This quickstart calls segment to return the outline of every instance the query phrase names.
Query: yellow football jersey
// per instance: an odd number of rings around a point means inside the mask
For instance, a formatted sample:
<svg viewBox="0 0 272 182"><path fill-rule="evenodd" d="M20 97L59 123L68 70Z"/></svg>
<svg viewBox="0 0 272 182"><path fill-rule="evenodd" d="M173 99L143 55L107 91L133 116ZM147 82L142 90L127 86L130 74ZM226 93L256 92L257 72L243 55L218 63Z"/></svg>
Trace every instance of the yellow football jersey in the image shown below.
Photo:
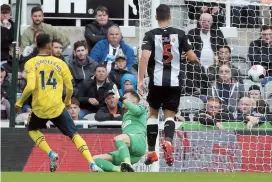
<svg viewBox="0 0 272 182"><path fill-rule="evenodd" d="M27 98L32 94L32 111L38 117L46 119L50 119L58 117L62 112L65 106L71 104L71 98L73 91L72 80L72 76L68 67L66 63L59 59L55 57L51 56L43 56L39 55L26 62L25 66L25 70L27 79L27 85L22 94L16 105L21 107ZM66 98L64 104L62 100L63 88L64 84L66 88Z"/></svg>

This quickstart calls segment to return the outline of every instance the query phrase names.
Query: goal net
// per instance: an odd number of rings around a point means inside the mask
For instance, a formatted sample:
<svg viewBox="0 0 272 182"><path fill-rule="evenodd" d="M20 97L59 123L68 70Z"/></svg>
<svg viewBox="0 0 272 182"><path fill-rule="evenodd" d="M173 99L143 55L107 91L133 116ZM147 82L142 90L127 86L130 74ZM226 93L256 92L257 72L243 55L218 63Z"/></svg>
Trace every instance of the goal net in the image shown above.
<svg viewBox="0 0 272 182"><path fill-rule="evenodd" d="M270 56L263 51L267 48L262 43L256 50L257 44L251 45L251 42L266 37L271 40L271 30L262 33L261 29L262 25L271 25L271 9L272 1L236 0L191 0L187 1L181 0L139 0L140 20L140 28L139 45L141 45L145 32L157 26L154 20L155 15L154 10L161 2L170 6L172 19L171 26L184 30L186 33L192 35L189 38L194 51L200 59L202 68L197 68L193 65L188 64L186 61L181 63L181 74L184 74L184 91L181 98L178 114L184 117L185 122L180 122L175 135L174 144L174 155L175 161L173 166L169 167L165 164L162 152L157 145L157 151L160 157L159 161L150 167L145 166L142 161L135 165L137 171L163 171L190 172L194 171L221 172L272 172L272 131L271 118L267 117L272 110L272 91L271 82L265 82L255 83L250 80L247 73L252 64L252 61L257 61L262 65L261 54ZM234 119L222 122L223 130L219 130L217 126L206 126L200 123L195 116L202 110L208 109L207 98L209 91L218 78L222 80L220 71L225 72L224 68L220 66L220 61L226 56L225 49L219 50L222 45L219 40L214 42L210 38L210 47L205 47L204 37L200 37L200 32L196 33L200 26L200 18L202 13L207 13L212 16L213 22L210 28L210 36L217 40L221 37L226 40L226 44L230 47L230 66L226 69L231 71L231 81L241 86L242 90L239 90L241 94L231 98L231 93L226 95L217 93L220 100L222 100L223 107L227 106L222 113L228 114L229 113L233 114ZM266 116L265 123L253 126L251 130L246 123L253 118L238 120L239 112L243 112L244 116L254 116L260 121L263 119L258 115L253 115L252 111L256 106L260 99L266 102L266 109L262 116ZM212 57L200 51L201 49L212 49ZM159 139L163 138L163 124L161 123ZM271 75L271 64L264 65ZM218 72L211 73L210 69L213 65ZM258 99L251 95L259 94ZM233 72L240 73L236 77ZM207 91L202 92L203 88L207 88ZM259 60L251 60L258 58L257 54L259 54ZM214 74L214 79L208 74ZM259 53L255 52L258 49L262 51ZM235 103L230 100L235 98ZM198 55L199 52L206 55ZM210 97L216 97L214 93ZM204 18L203 21L209 21ZM217 32L221 31L222 35ZM212 32L216 32L213 36ZM260 91L256 93L256 89ZM248 103L247 110L245 108Z"/></svg>

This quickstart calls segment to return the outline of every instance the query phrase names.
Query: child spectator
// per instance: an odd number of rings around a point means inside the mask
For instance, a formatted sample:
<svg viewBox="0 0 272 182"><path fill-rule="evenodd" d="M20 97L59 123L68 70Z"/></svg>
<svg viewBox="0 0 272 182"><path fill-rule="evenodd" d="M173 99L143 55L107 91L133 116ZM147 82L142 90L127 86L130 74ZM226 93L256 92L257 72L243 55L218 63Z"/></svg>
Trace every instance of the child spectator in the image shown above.
<svg viewBox="0 0 272 182"><path fill-rule="evenodd" d="M137 82L135 76L132 74L126 74L122 77L121 82L121 90L120 88L119 92L122 97L126 92L131 91L137 91Z"/></svg>
<svg viewBox="0 0 272 182"><path fill-rule="evenodd" d="M122 108L120 107L122 106L118 106L118 101L114 96L114 92L111 90L109 90L105 95L105 105L107 106L100 107L96 114L95 115L95 120L98 121L108 121L113 120L118 121L122 121L123 115L124 113Z"/></svg>
<svg viewBox="0 0 272 182"><path fill-rule="evenodd" d="M234 119L233 115L231 113L227 113L223 110L222 109L222 104L220 99L218 98L213 98L215 97L207 99L206 110L202 110L195 114L194 119L194 121L199 121L201 124L206 125L210 125L215 126L219 129L223 129L223 127L222 122L226 122L233 121Z"/></svg>
<svg viewBox="0 0 272 182"><path fill-rule="evenodd" d="M68 110L69 113L73 120L79 120L80 105L79 101L75 98L73 97L71 100L71 104Z"/></svg>
<svg viewBox="0 0 272 182"><path fill-rule="evenodd" d="M112 69L109 74L108 77L112 82L116 84L118 89L121 89L121 81L122 77L126 74L129 74L130 72L126 70L127 59L125 55L124 54L120 54L119 56L118 54L115 60L115 68Z"/></svg>

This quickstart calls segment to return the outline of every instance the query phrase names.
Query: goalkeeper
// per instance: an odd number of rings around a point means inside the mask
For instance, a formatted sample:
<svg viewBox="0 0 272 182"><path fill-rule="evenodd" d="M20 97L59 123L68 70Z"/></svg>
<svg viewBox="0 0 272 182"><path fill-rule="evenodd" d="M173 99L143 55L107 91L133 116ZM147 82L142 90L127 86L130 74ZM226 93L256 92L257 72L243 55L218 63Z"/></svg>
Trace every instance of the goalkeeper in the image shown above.
<svg viewBox="0 0 272 182"><path fill-rule="evenodd" d="M138 104L140 100L139 96L136 92L132 91L125 93L124 97L120 97L116 86L111 90L107 94L114 94L116 99L118 99L123 102L123 106L127 112L124 115L122 123L122 133L114 138L115 144L118 150L105 154L98 155L94 156L95 161L98 166L102 169L107 172L135 172L131 165L138 162L144 155L146 151L146 125L147 117L145 107L139 104Z"/></svg>

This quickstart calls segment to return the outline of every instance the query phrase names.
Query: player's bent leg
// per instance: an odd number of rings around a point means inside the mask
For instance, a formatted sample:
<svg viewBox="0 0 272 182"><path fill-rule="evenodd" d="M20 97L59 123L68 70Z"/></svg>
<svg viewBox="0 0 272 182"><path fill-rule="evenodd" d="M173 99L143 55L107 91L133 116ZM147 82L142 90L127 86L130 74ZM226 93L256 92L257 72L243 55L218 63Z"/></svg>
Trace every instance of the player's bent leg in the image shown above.
<svg viewBox="0 0 272 182"><path fill-rule="evenodd" d="M108 154L99 154L101 155L96 155L93 157L95 162L99 168L100 167L103 171L108 172L120 172L120 167L118 166L116 166L112 163L113 159L112 155Z"/></svg>
<svg viewBox="0 0 272 182"><path fill-rule="evenodd" d="M173 150L172 143L175 131L175 124L174 119L176 112L169 110L165 109L164 112L165 120L164 129L165 139L162 144L162 149L164 152L164 154L165 160L168 166L172 166L174 161L173 155L172 154Z"/></svg>
<svg viewBox="0 0 272 182"><path fill-rule="evenodd" d="M130 157L129 149L128 148L130 145L130 137L126 134L122 134L120 135L119 135L114 138L115 144L118 150L120 159L121 159L121 162L125 162L126 163L131 164Z"/></svg>
<svg viewBox="0 0 272 182"><path fill-rule="evenodd" d="M57 167L57 161L59 157L57 153L53 152L46 141L44 135L38 130L30 130L29 133L29 135L39 148L48 154L50 161L50 166L49 170L52 172L56 171Z"/></svg>
<svg viewBox="0 0 272 182"><path fill-rule="evenodd" d="M121 161L122 161L120 167L121 171L124 172L134 172L134 170L131 164L130 154L128 146L129 148L130 146L130 137L126 134L123 134L116 136L114 139L117 149L118 147L119 157Z"/></svg>
<svg viewBox="0 0 272 182"><path fill-rule="evenodd" d="M50 162L50 166L49 170L52 172L56 171L57 167L57 161L59 157L58 154L52 151L45 139L45 137L39 130L39 129L46 128L46 124L48 121L47 119L43 119L38 117L32 112L33 113L29 116L28 125L28 131L29 135L39 148L48 154Z"/></svg>
<svg viewBox="0 0 272 182"><path fill-rule="evenodd" d="M78 150L84 157L88 162L92 171L99 172L102 170L95 164L87 145L85 141L77 132L77 128L74 123L70 115L66 109L64 109L61 115L58 117L51 120L58 128L63 134L69 137L76 146Z"/></svg>
<svg viewBox="0 0 272 182"><path fill-rule="evenodd" d="M158 116L159 110L154 108L150 107L150 116L148 120L147 121L147 135L148 151L149 151L146 158L145 163L147 165L149 165L158 160L158 157L156 152L155 151L156 141L158 134L158 125L159 121L158 120Z"/></svg>

